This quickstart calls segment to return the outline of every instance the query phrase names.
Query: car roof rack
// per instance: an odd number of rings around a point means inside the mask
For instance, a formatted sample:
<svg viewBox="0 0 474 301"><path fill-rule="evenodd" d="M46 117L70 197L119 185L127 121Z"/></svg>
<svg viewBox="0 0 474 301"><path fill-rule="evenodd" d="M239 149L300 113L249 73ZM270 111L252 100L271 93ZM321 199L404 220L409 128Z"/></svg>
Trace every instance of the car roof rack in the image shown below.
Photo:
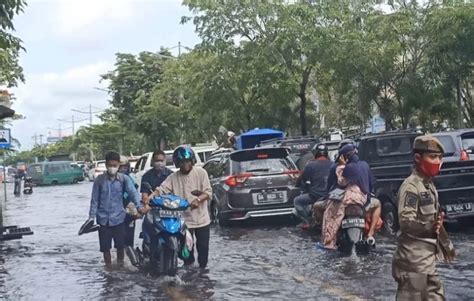
<svg viewBox="0 0 474 301"><path fill-rule="evenodd" d="M316 135L309 135L305 136L291 136L280 138L274 138L266 140L261 141L260 144L260 145L264 144L268 145L269 144L276 143L280 143L286 141L297 141L306 140L317 139L321 140L321 138Z"/></svg>

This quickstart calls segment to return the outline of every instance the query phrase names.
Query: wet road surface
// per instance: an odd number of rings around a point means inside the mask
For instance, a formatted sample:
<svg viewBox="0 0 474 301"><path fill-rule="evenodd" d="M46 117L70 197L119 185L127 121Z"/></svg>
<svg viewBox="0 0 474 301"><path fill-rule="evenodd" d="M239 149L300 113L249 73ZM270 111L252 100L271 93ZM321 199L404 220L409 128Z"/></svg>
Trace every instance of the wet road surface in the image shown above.
<svg viewBox="0 0 474 301"><path fill-rule="evenodd" d="M82 183L75 185L35 188L34 195L15 197L9 192L9 198L4 207L4 224L9 225L30 226L35 234L16 241L0 242L0 299L15 300L84 300L117 298L126 299L184 300L271 300L394 300L396 286L391 276L391 258L396 246L391 238L378 238L376 252L365 258L341 258L336 255L316 250L314 244L318 237L304 232L283 221L262 224L242 225L230 228L213 227L211 233L209 271L201 271L195 267L180 268L178 279L171 279L151 275L145 270L139 270L127 263L123 266L104 267L96 233L78 236L77 231L87 217L92 183ZM446 288L448 300L471 300L474 293L474 227L452 231L451 236L459 255L455 265L438 264L438 268ZM3 199L3 187L0 193Z"/></svg>

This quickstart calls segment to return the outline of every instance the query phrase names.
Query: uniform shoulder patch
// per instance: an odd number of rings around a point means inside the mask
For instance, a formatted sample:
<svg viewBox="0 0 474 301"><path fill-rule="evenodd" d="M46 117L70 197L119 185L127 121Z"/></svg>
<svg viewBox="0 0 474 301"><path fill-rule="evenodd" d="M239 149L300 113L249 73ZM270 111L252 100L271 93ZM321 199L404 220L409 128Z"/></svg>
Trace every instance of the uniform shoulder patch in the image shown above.
<svg viewBox="0 0 474 301"><path fill-rule="evenodd" d="M410 192L406 192L405 197L405 201L404 206L416 209L418 200L418 195L414 193Z"/></svg>

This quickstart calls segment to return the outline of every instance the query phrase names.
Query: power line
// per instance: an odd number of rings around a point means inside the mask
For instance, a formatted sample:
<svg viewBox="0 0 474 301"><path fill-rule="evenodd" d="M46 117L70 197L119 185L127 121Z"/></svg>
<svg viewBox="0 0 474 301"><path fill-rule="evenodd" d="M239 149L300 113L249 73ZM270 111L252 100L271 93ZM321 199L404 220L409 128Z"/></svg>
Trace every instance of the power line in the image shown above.
<svg viewBox="0 0 474 301"><path fill-rule="evenodd" d="M69 120L58 119L58 121L69 123L72 123L72 133L74 137L75 133L75 123L82 122L82 121L86 121L88 119L86 118L79 120L75 120L75 116L73 115L72 114L72 118L73 119Z"/></svg>
<svg viewBox="0 0 474 301"><path fill-rule="evenodd" d="M90 103L89 107L89 111L83 111L74 109L70 109L73 111L79 113L85 114L89 114L89 125L91 126L92 124L93 114L95 114L103 112L103 110L101 110L98 108L94 107L94 109L99 109L99 111L92 111L93 107Z"/></svg>

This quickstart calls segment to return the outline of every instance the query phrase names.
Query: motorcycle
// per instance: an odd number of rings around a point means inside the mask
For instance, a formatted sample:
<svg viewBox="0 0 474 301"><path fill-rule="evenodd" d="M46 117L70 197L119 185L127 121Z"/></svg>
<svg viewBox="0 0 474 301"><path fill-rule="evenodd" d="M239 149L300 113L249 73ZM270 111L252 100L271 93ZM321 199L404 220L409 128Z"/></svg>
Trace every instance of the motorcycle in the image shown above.
<svg viewBox="0 0 474 301"><path fill-rule="evenodd" d="M23 193L26 194L32 194L33 192L33 187L34 185L31 177L26 177L24 181L24 186Z"/></svg>
<svg viewBox="0 0 474 301"><path fill-rule="evenodd" d="M177 262L178 258L185 260L189 258L192 247L189 243L191 236L181 216L183 212L189 207L188 201L173 195L163 195L158 197L154 197L150 202L151 209L144 217L142 232L139 237L143 239L142 247L141 251L137 246L135 252L132 247L127 247L126 251L132 263L137 266L142 266L146 259L162 275L175 276L177 272ZM143 184L151 191L151 186L147 183Z"/></svg>
<svg viewBox="0 0 474 301"><path fill-rule="evenodd" d="M349 256L353 254L362 255L367 255L371 249L375 248L375 241L367 241L365 232L366 228L365 210L364 206L356 204L352 204L345 207L344 216L338 234L337 241L338 251L345 256ZM344 194L344 190L340 189L334 189L329 195L329 199L337 201L342 201Z"/></svg>

